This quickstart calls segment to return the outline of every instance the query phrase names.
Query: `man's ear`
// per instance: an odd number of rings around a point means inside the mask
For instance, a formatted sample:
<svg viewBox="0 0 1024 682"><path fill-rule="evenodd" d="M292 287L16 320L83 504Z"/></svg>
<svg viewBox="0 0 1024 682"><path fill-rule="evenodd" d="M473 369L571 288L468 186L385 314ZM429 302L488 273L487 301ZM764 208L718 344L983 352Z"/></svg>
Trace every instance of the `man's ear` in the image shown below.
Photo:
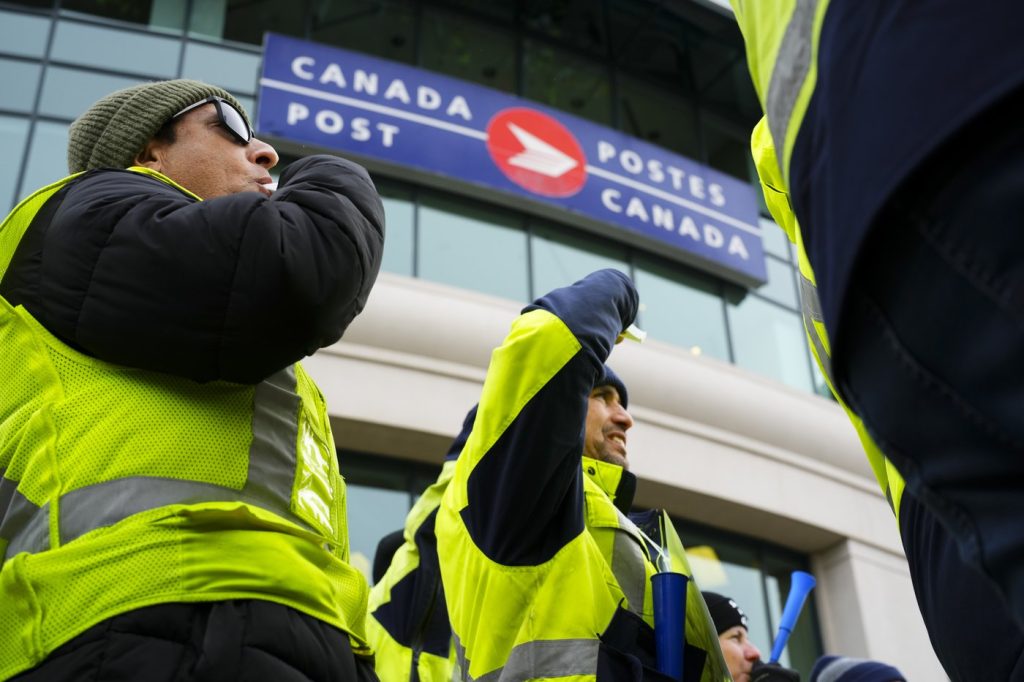
<svg viewBox="0 0 1024 682"><path fill-rule="evenodd" d="M133 161L135 165L146 167L157 171L161 171L164 152L166 148L166 143L157 139L150 139L139 153L135 157Z"/></svg>

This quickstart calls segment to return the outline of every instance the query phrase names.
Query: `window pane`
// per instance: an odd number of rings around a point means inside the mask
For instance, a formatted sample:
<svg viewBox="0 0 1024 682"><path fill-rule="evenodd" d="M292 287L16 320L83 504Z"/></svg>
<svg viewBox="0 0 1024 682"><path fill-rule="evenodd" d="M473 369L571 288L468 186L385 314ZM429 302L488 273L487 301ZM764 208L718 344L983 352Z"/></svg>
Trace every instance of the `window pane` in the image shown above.
<svg viewBox="0 0 1024 682"><path fill-rule="evenodd" d="M382 270L408 276L413 276L414 208L410 192L399 189L393 189L381 184L376 183L384 204L386 220L386 234L382 265Z"/></svg>
<svg viewBox="0 0 1024 682"><path fill-rule="evenodd" d="M256 89L261 56L257 54L189 42L186 48L182 77L200 80L225 88L233 93L255 93ZM248 113L255 114L251 108Z"/></svg>
<svg viewBox="0 0 1024 682"><path fill-rule="evenodd" d="M783 263L770 256L765 258L767 270L768 281L756 290L758 294L792 308L799 308L799 303L797 297L794 268L787 263Z"/></svg>
<svg viewBox="0 0 1024 682"><path fill-rule="evenodd" d="M509 33L497 30L485 24L452 14L425 10L422 19L422 65L426 68L458 78L505 91L514 91L516 83L515 68L516 54L514 37Z"/></svg>
<svg viewBox="0 0 1024 682"><path fill-rule="evenodd" d="M274 0L205 0L193 3L192 15L189 20L189 31L211 37L257 45L262 45L264 31L299 37L306 37L305 25L308 12L308 2L301 0L285 3Z"/></svg>
<svg viewBox="0 0 1024 682"><path fill-rule="evenodd" d="M751 181L750 172L752 161L750 149L750 130L722 122L711 115L705 114L702 118L706 157L706 163L712 167L729 174L745 182ZM759 185L756 190L760 192Z"/></svg>
<svg viewBox="0 0 1024 682"><path fill-rule="evenodd" d="M23 56L42 57L45 51L47 36L51 19L40 17L0 11L0 48L3 52ZM48 0L38 6L49 7L52 3Z"/></svg>
<svg viewBox="0 0 1024 682"><path fill-rule="evenodd" d="M620 77L619 86L620 128L630 134L693 159L700 158L694 107L690 102L667 92L662 88L630 78Z"/></svg>
<svg viewBox="0 0 1024 682"><path fill-rule="evenodd" d="M31 7L48 9L53 7L55 0L6 0L10 4Z"/></svg>
<svg viewBox="0 0 1024 682"><path fill-rule="evenodd" d="M42 121L36 121L27 166L20 193L25 196L46 185L65 177L68 173L67 166L67 125Z"/></svg>
<svg viewBox="0 0 1024 682"><path fill-rule="evenodd" d="M522 302L528 300L526 246L526 233L519 228L518 220L496 212L464 205L453 200L439 197L426 197L419 210L418 264L417 272L420 277Z"/></svg>
<svg viewBox="0 0 1024 682"><path fill-rule="evenodd" d="M406 516L411 506L409 493L403 490L391 490L354 484L350 482L346 486L350 551L350 564L363 572L372 585L372 565L378 542L384 536L396 530L403 528Z"/></svg>
<svg viewBox="0 0 1024 682"><path fill-rule="evenodd" d="M51 59L83 66L92 66L119 71L128 71L172 79L176 75L180 48L180 40L63 21L57 24Z"/></svg>
<svg viewBox="0 0 1024 682"><path fill-rule="evenodd" d="M763 244L766 252L786 260L790 259L789 239L785 232L771 219L759 218L759 224L762 230Z"/></svg>
<svg viewBox="0 0 1024 682"><path fill-rule="evenodd" d="M446 4L463 7L479 14L485 14L491 17L505 20L511 23L514 17L517 0L487 0L487 2L481 2L481 0L445 0Z"/></svg>
<svg viewBox="0 0 1024 682"><path fill-rule="evenodd" d="M415 62L415 11L411 0L351 0L341 3L330 0L319 0L315 11L311 37L315 41L410 64Z"/></svg>
<svg viewBox="0 0 1024 682"><path fill-rule="evenodd" d="M565 233L565 228L539 225L534 228L531 241L532 269L532 297L536 298L556 288L570 285L590 273L603 268L613 268L629 274L629 265L623 250L598 242L592 238L585 238Z"/></svg>
<svg viewBox="0 0 1024 682"><path fill-rule="evenodd" d="M714 592L733 599L748 616L749 637L766 658L770 652L773 634L766 604L764 585L757 551L752 545L746 546L742 542L688 527L685 523L676 522L676 527L687 550L687 557L701 590Z"/></svg>
<svg viewBox="0 0 1024 682"><path fill-rule="evenodd" d="M17 180L28 132L28 119L6 116L0 116L0 147L8 158L8 162L0 165L0 215L6 216L7 212L15 205L20 197L15 196ZM33 187L25 192L35 191Z"/></svg>
<svg viewBox="0 0 1024 682"><path fill-rule="evenodd" d="M807 559L786 549L768 546L753 540L718 532L712 529L675 519L675 524L686 547L689 561L701 589L733 598L750 619L749 634L764 659L768 658L785 598L788 594L792 572L796 570L807 570ZM793 631L788 648L781 661L782 665L808 671L821 652L818 621L812 592Z"/></svg>
<svg viewBox="0 0 1024 682"><path fill-rule="evenodd" d="M109 76L62 67L49 66L45 73L40 108L41 113L72 119L80 115L99 99L117 90L138 84L143 81L126 77Z"/></svg>
<svg viewBox="0 0 1024 682"><path fill-rule="evenodd" d="M592 52L602 57L607 54L608 46L603 9L604 4L590 0L524 0L522 12L523 23L528 29L542 33L563 43L569 43Z"/></svg>
<svg viewBox="0 0 1024 682"><path fill-rule="evenodd" d="M642 3L635 0L615 0L611 5L611 27L613 39L613 52L617 64L630 72L639 73L664 82L675 92L693 90L688 47L686 25L679 17L661 9L654 3Z"/></svg>
<svg viewBox="0 0 1024 682"><path fill-rule="evenodd" d="M226 4L227 0L210 0L205 2L193 3L188 21L188 34L195 34L207 37L219 38L223 37L227 9Z"/></svg>
<svg viewBox="0 0 1024 682"><path fill-rule="evenodd" d="M0 82L4 85L0 90L0 108L21 112L30 113L34 107L36 93L40 78L41 66L37 63L4 59L0 59Z"/></svg>
<svg viewBox="0 0 1024 682"><path fill-rule="evenodd" d="M537 41L527 40L524 45L525 55L524 96L579 116L607 125L611 123L610 85L607 70L597 63Z"/></svg>
<svg viewBox="0 0 1024 682"><path fill-rule="evenodd" d="M732 337L736 364L747 369L778 380L792 387L812 392L810 369L806 354L805 334L799 313L785 310L776 305L747 294L739 303L729 303L728 316Z"/></svg>
<svg viewBox="0 0 1024 682"><path fill-rule="evenodd" d="M175 30L179 31L183 28L186 0L62 0L61 5L62 9L80 12L112 19L146 25L150 28Z"/></svg>
<svg viewBox="0 0 1024 682"><path fill-rule="evenodd" d="M692 31L690 45L693 56L692 63L695 70L696 86L701 95L701 101L724 114L732 116L752 127L761 116L761 108L748 71L742 39L735 21L729 21L723 17L715 29L716 38L698 30ZM733 40L722 40L723 36Z"/></svg>
<svg viewBox="0 0 1024 682"><path fill-rule="evenodd" d="M640 326L654 339L690 349L695 354L702 354L728 361L729 355L723 304L718 285L703 277L682 272L680 265L673 268L664 265L641 261L636 268L636 283L641 303Z"/></svg>

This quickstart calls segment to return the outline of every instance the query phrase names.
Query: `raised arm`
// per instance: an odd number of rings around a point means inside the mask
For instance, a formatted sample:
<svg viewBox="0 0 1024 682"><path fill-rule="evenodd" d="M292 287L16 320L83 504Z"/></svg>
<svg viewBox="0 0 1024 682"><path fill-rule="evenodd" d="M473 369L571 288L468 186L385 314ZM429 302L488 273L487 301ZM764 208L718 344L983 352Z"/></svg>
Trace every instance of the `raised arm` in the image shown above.
<svg viewBox="0 0 1024 682"><path fill-rule="evenodd" d="M459 462L466 478L466 499L461 514L475 544L491 559L504 565L533 565L542 563L583 530L581 460L588 397L619 334L635 320L638 297L629 278L615 270L601 270L572 285L547 294L525 308L501 347L493 351L475 425Z"/></svg>
<svg viewBox="0 0 1024 682"><path fill-rule="evenodd" d="M203 382L218 379L251 384L337 340L363 307L380 267L384 233L383 206L365 169L333 156L310 156L291 165L281 177L280 188L270 199L258 193L243 193L201 201L153 177L130 171L100 170L82 177L50 201L57 204L41 214L20 246L0 289L13 304L21 303L54 334L82 351L106 361L174 374Z"/></svg>

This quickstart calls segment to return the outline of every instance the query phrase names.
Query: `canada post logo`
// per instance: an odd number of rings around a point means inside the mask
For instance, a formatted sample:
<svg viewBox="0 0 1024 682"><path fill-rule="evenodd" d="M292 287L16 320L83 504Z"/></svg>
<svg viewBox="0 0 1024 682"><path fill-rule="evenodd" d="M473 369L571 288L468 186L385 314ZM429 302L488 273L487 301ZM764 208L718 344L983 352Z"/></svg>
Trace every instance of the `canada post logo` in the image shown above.
<svg viewBox="0 0 1024 682"><path fill-rule="evenodd" d="M568 129L552 117L532 109L520 107L501 111L490 120L487 127L487 148L493 161L510 180L530 192L548 197L566 197L577 193L586 181L586 159L579 143Z"/></svg>
<svg viewBox="0 0 1024 682"><path fill-rule="evenodd" d="M514 195L554 207L593 222L595 229L626 231L627 241L672 248L678 257L748 285L765 281L766 273L754 187L687 158L616 131L510 95L409 66L278 35L266 35L257 120L257 131L321 148L339 150Z"/></svg>

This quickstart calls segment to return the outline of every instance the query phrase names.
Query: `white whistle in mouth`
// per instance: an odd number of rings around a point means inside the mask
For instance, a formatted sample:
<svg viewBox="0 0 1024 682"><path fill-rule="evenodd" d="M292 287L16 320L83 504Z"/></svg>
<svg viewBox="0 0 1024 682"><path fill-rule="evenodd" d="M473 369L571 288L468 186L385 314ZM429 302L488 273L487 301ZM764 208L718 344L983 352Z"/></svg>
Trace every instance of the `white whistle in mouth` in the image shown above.
<svg viewBox="0 0 1024 682"><path fill-rule="evenodd" d="M278 187L278 183L276 182L273 182L265 184L265 187L271 191L276 191Z"/></svg>

